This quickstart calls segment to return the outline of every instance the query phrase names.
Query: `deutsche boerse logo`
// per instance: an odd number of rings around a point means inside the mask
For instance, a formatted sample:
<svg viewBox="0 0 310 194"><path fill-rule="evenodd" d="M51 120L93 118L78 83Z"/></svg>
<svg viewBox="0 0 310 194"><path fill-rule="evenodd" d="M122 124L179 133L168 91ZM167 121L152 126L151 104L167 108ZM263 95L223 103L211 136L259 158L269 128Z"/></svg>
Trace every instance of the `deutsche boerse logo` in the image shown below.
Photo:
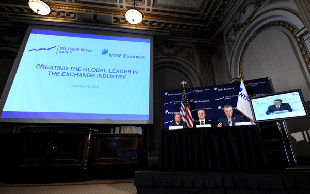
<svg viewBox="0 0 310 194"><path fill-rule="evenodd" d="M56 51L56 54L66 54L81 53L91 53L93 52L92 49L79 47L74 47L64 46L56 45L58 46L54 46L46 48L33 48L28 50L28 52L41 52L46 51L44 52L51 51Z"/></svg>
<svg viewBox="0 0 310 194"><path fill-rule="evenodd" d="M56 48L56 46L52 46L54 47L47 48L43 48L33 49L29 49L28 52L35 51L46 51Z"/></svg>

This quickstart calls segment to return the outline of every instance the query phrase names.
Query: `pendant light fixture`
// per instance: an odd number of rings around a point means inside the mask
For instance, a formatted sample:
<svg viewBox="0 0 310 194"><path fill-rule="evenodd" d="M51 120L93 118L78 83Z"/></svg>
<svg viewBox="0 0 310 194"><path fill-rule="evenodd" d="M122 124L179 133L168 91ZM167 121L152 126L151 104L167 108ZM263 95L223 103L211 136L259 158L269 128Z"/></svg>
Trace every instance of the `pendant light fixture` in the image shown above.
<svg viewBox="0 0 310 194"><path fill-rule="evenodd" d="M125 17L127 21L131 24L137 24L141 22L142 21L142 17L143 17L142 13L135 8L135 0L134 1L133 7L127 10L125 14Z"/></svg>
<svg viewBox="0 0 310 194"><path fill-rule="evenodd" d="M47 5L44 1L40 0L29 0L28 3L29 7L35 12L38 14L43 15L48 15L51 11L51 10L48 4Z"/></svg>

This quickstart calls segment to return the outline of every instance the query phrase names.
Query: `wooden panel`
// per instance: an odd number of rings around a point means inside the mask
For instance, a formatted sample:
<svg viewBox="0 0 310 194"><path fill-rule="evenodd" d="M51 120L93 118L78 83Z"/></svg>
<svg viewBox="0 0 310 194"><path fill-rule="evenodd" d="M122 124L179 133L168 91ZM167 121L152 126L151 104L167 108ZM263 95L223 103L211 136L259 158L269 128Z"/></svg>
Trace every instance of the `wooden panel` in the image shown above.
<svg viewBox="0 0 310 194"><path fill-rule="evenodd" d="M142 142L143 136L138 134L120 134L98 133L88 128L78 128L70 127L66 128L50 127L35 127L33 128L28 127L19 129L17 132L0 133L0 170L3 172L0 178L14 180L18 177L25 180L33 178L36 179L41 179L42 177L59 179L64 177L85 178L86 175L91 177L96 174L101 175L97 178L110 174L133 175L133 170L137 168L139 161L146 162L141 159Z"/></svg>
<svg viewBox="0 0 310 194"><path fill-rule="evenodd" d="M22 137L23 144L22 145L22 155L21 159L20 164L24 165L43 164L53 165L62 164L75 164L84 165L87 155L88 139L88 134L79 134L69 133L59 134L41 133L36 134L27 134Z"/></svg>
<svg viewBox="0 0 310 194"><path fill-rule="evenodd" d="M137 164L138 151L139 135L131 134L121 134L117 135L117 134L113 135L105 134L94 134L94 146L92 151L91 158L89 162L93 165L118 164Z"/></svg>

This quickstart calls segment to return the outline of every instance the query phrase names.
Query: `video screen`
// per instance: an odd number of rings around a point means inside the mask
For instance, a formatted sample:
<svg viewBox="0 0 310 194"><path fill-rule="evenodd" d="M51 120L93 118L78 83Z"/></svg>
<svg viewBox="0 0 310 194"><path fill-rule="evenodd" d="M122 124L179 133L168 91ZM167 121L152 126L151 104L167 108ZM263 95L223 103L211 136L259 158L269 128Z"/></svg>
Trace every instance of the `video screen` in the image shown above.
<svg viewBox="0 0 310 194"><path fill-rule="evenodd" d="M305 109L304 102L302 95L300 90L295 90L293 91L283 92L269 95L267 96L262 96L251 99L253 111L255 115L255 120L258 122L265 121L278 120L282 120L308 116L307 110Z"/></svg>
<svg viewBox="0 0 310 194"><path fill-rule="evenodd" d="M152 108L152 78L152 43L153 37L145 35L76 28L70 28L51 26L30 26L28 29L12 70L0 102L0 122L54 123L86 123L109 124L149 124L153 123Z"/></svg>

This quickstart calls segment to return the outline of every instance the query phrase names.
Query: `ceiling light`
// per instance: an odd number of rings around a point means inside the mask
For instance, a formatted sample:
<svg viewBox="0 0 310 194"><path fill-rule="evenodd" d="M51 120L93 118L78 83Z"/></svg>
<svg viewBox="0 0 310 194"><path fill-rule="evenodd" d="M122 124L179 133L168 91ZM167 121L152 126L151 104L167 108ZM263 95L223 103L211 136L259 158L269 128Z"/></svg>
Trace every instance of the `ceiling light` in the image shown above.
<svg viewBox="0 0 310 194"><path fill-rule="evenodd" d="M125 14L125 17L127 21L131 24L137 24L141 22L142 21L142 17L143 17L142 13L136 9L135 8L135 0L134 1L133 8L128 9Z"/></svg>
<svg viewBox="0 0 310 194"><path fill-rule="evenodd" d="M29 7L35 12L38 14L42 15L46 15L50 13L51 11L50 7L46 3L41 0L29 0L28 3Z"/></svg>

